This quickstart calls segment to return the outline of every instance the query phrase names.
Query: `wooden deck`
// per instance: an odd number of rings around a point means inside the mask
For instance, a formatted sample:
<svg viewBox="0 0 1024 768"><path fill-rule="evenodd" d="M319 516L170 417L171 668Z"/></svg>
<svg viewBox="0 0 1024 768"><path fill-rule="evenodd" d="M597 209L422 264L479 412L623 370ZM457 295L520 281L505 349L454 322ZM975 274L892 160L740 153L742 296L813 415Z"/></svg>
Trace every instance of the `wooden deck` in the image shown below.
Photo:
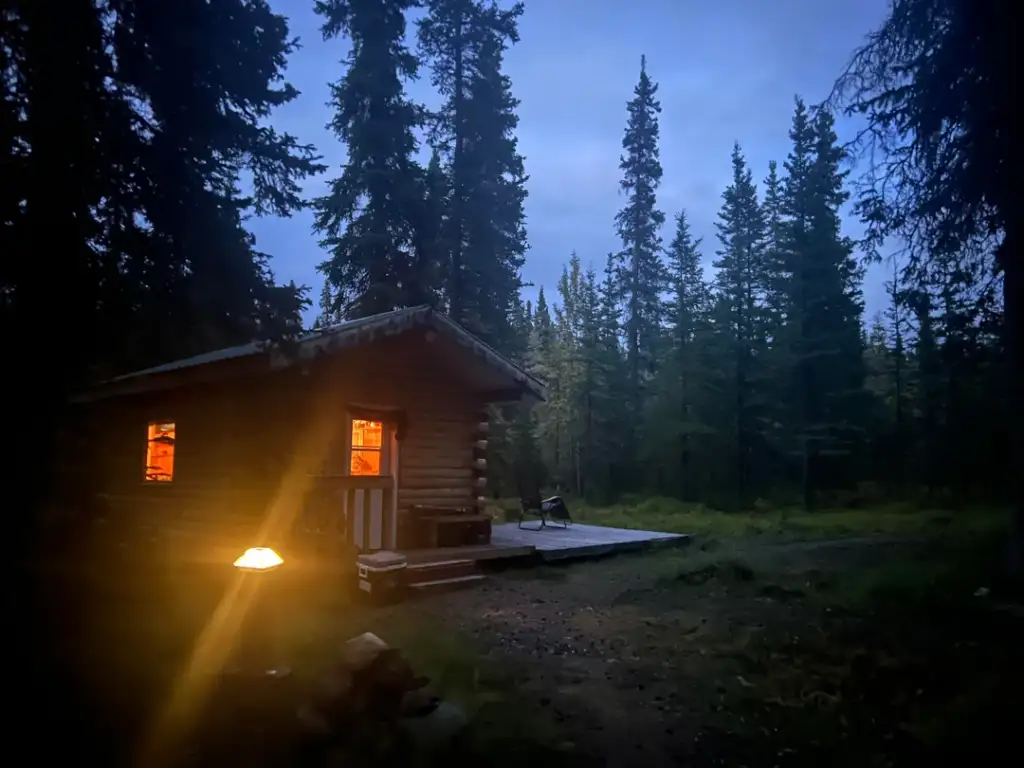
<svg viewBox="0 0 1024 768"><path fill-rule="evenodd" d="M675 546L688 543L689 535L613 528L575 523L564 529L559 526L546 526L540 530L520 529L516 523L507 523L493 527L492 536L492 546L513 548L532 545L541 560L548 561L591 557L615 552L640 551L656 546ZM537 526L536 522L531 521L528 525Z"/></svg>
<svg viewBox="0 0 1024 768"><path fill-rule="evenodd" d="M531 558L543 562L592 557L619 552L634 552L660 546L677 546L689 542L689 535L621 529L576 523L566 528L549 526L539 530L520 529L517 524L507 523L493 526L491 540L489 545L405 551L410 565L463 560L498 560ZM531 521L529 525L536 526L538 521Z"/></svg>
<svg viewBox="0 0 1024 768"><path fill-rule="evenodd" d="M512 545L500 546L495 544L492 537L492 544L466 546L403 550L410 565L450 561L467 560L479 561L501 559L509 559L530 557L535 554L535 548L531 545L524 546Z"/></svg>

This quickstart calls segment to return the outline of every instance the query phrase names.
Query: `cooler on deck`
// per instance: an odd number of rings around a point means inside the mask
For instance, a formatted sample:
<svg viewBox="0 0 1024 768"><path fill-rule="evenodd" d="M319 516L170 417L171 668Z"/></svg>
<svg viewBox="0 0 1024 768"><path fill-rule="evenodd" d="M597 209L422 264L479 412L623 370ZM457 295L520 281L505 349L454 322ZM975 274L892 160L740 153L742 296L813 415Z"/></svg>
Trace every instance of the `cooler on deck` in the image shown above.
<svg viewBox="0 0 1024 768"><path fill-rule="evenodd" d="M368 554L361 554L357 558L358 585L360 590L376 600L384 600L398 595L404 586L406 569L408 564L406 556L392 551L383 550Z"/></svg>

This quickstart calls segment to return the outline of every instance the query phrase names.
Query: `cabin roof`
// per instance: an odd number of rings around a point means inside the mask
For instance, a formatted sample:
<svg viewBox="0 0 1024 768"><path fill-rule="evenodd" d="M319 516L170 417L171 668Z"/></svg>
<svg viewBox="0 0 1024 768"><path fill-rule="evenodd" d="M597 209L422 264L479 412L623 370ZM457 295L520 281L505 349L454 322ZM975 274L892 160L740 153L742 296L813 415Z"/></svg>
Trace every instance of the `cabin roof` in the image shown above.
<svg viewBox="0 0 1024 768"><path fill-rule="evenodd" d="M151 386L130 387L135 391L175 387L163 375L211 366L228 361L268 356L271 368L282 368L294 363L338 351L367 345L418 328L434 331L454 341L484 361L487 365L510 379L527 395L542 400L546 397L543 383L457 323L431 307L426 305L396 310L347 321L303 334L296 340L288 355L279 346L265 342L254 342L205 353L119 376L102 383L82 399L96 399L121 393L123 385L151 383Z"/></svg>

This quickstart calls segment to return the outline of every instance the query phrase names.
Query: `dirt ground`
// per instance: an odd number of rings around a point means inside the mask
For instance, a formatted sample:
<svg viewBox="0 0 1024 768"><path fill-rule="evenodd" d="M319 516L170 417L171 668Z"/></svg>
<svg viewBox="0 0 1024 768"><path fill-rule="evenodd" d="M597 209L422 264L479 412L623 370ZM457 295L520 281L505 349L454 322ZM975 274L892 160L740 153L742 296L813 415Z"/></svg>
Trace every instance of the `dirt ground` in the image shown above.
<svg viewBox="0 0 1024 768"><path fill-rule="evenodd" d="M758 655L808 639L824 638L823 624L834 610L826 593L843 572L883 563L921 545L913 540L878 538L820 542L738 541L725 548L695 544L682 549L495 574L481 587L395 607L407 622L411 611L465 634L481 653L514 676L517 697L554 723L565 749L602 757L608 765L670 765L699 762L704 751L721 752L720 746L701 746L708 734L744 734L764 727L743 703L749 699L785 702L775 676L781 668L758 669ZM380 616L381 631L387 632L387 616Z"/></svg>
<svg viewBox="0 0 1024 768"><path fill-rule="evenodd" d="M936 756L997 748L999 738L1024 728L1024 711L1014 703L1024 681L1019 649L1024 641L1024 620L995 610L974 595L984 582L959 573L938 609L917 603L912 590L884 608L862 600L874 572L906 564L906 571L885 577L905 588L921 581L934 594L929 567L947 557L933 539L886 536L800 542L763 535L717 542L706 539L681 548L562 565L499 571L478 587L375 609L344 603L307 605L282 624L293 634L296 672L294 688L274 700L265 726L235 709L211 706L195 721L217 735L229 758L188 764L239 764L241 746L249 747L245 765L325 765L322 755L296 762L284 732L295 726L295 701L348 637L369 629L402 649L445 697L465 696L475 740L442 764L597 766L849 766L941 764ZM206 620L192 589L177 589L179 615L129 580L119 579L74 611L59 609L59 622L44 631L47 644L33 688L42 702L23 711L28 719L61 703L69 720L59 729L67 738L34 743L36 751L65 746L104 765L138 764L125 759L155 706L166 700L169 682ZM81 679L68 687L62 663Z"/></svg>

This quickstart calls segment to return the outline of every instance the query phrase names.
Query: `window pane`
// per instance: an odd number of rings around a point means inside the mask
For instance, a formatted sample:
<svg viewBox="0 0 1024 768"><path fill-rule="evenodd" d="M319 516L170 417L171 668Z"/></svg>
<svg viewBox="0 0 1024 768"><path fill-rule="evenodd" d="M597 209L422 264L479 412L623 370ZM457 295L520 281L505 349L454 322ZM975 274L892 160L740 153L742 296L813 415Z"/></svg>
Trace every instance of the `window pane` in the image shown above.
<svg viewBox="0 0 1024 768"><path fill-rule="evenodd" d="M169 482L173 479L174 467L175 438L176 432L175 423L151 423L148 427L148 436L145 478L145 482Z"/></svg>
<svg viewBox="0 0 1024 768"><path fill-rule="evenodd" d="M379 449L368 449L352 448L350 474L354 476L379 475L381 467L381 453Z"/></svg>
<svg viewBox="0 0 1024 768"><path fill-rule="evenodd" d="M352 422L352 441L351 443L353 447L373 447L380 448L382 445L383 426L381 422L354 419Z"/></svg>

